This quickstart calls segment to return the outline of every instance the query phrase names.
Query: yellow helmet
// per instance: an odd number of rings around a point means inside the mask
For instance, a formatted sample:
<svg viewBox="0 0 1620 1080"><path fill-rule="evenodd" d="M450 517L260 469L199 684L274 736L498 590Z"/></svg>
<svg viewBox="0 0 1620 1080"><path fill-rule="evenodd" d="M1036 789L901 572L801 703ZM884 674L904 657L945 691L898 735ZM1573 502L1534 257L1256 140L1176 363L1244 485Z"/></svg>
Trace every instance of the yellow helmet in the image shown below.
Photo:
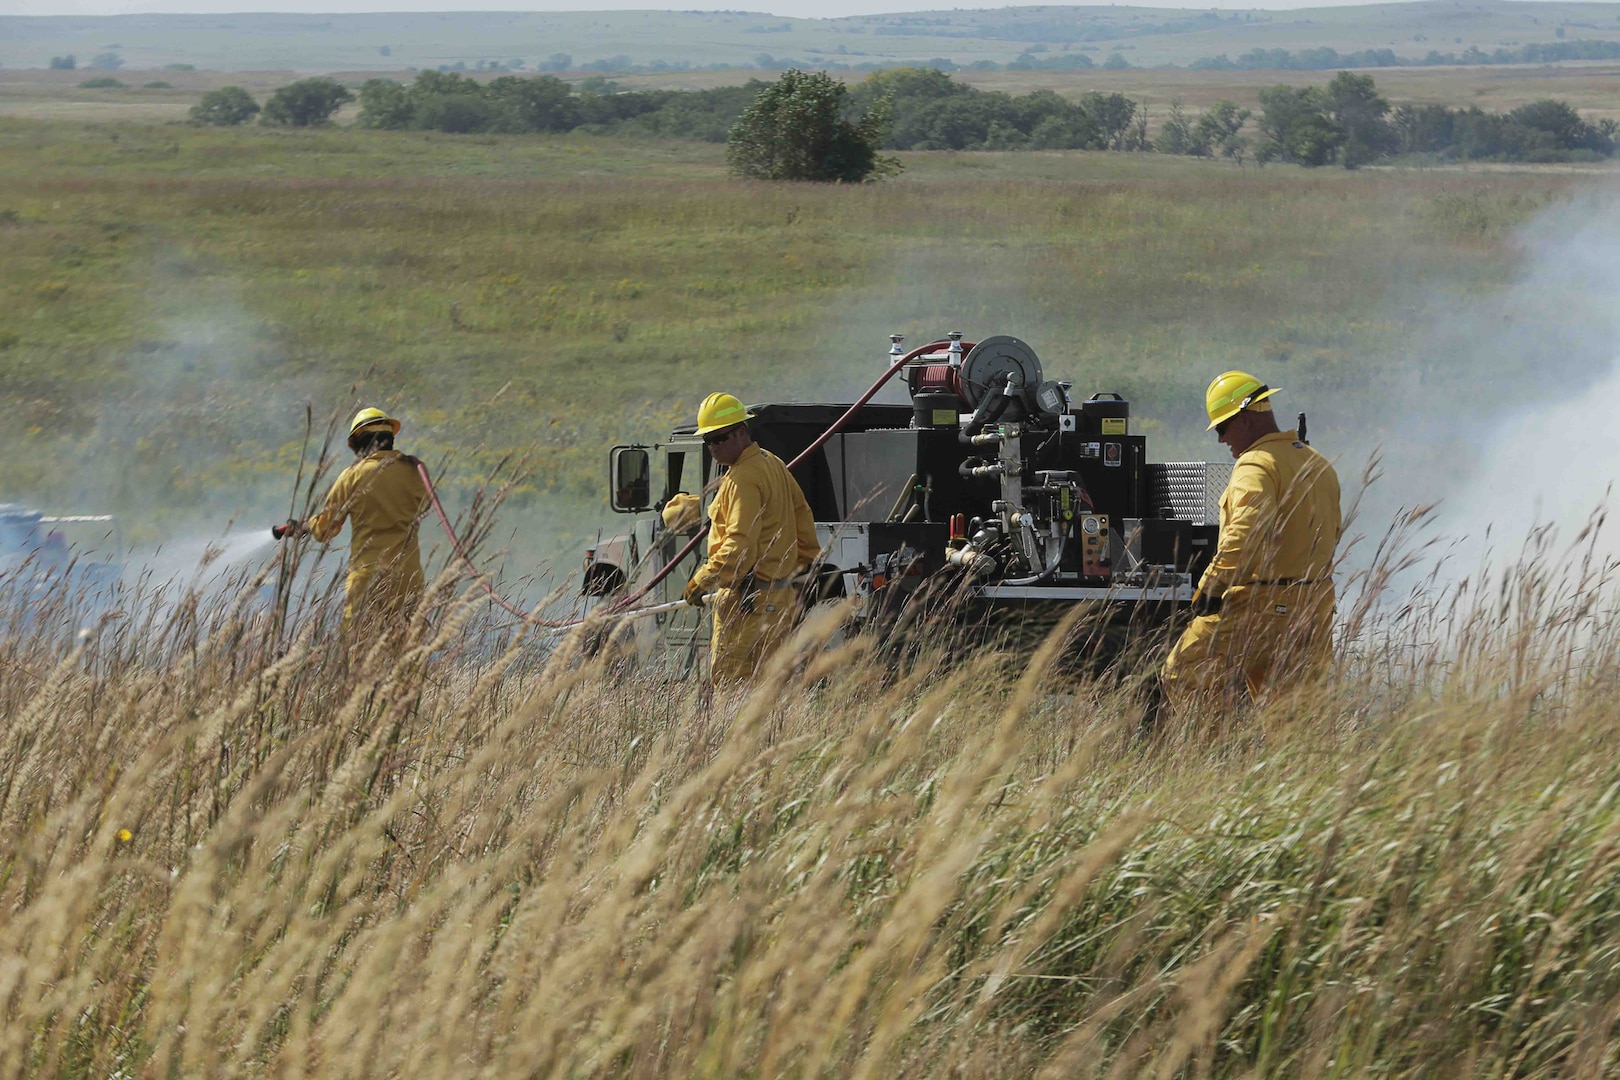
<svg viewBox="0 0 1620 1080"><path fill-rule="evenodd" d="M1211 382L1206 392L1206 407L1210 422L1207 430L1212 430L1218 425L1246 409L1269 412L1272 408L1267 402L1262 409L1258 406L1281 388L1270 388L1250 374L1239 371L1229 371L1221 374Z"/></svg>
<svg viewBox="0 0 1620 1080"><path fill-rule="evenodd" d="M399 421L390 417L381 409L374 407L368 407L357 412L352 421L349 431L350 438L363 428L380 424L388 426L393 434L398 435L401 426Z"/></svg>
<svg viewBox="0 0 1620 1080"><path fill-rule="evenodd" d="M753 418L753 414L748 412L738 398L726 393L713 393L704 399L699 409L697 435L702 435L733 426Z"/></svg>

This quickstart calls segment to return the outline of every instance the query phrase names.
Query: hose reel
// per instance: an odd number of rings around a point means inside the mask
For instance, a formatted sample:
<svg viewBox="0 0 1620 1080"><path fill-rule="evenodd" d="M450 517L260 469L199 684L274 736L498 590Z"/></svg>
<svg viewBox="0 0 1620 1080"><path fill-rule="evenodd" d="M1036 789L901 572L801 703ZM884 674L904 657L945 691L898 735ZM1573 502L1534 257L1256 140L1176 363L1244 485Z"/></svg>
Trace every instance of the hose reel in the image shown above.
<svg viewBox="0 0 1620 1080"><path fill-rule="evenodd" d="M1009 375L1016 379L1018 389L1001 415L1002 420L1014 422L1035 414L1039 407L1035 396L1042 382L1042 368L1034 350L1020 339L1006 335L993 335L979 342L964 359L960 375L964 402L968 409L975 410L988 393L999 393Z"/></svg>

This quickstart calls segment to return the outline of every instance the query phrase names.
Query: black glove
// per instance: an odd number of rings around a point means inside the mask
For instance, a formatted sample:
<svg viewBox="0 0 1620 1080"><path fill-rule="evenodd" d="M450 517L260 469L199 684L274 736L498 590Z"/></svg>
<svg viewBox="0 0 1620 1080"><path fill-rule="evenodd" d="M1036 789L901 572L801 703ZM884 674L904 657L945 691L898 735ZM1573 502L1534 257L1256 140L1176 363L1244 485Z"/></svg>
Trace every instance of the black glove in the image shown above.
<svg viewBox="0 0 1620 1080"><path fill-rule="evenodd" d="M1193 597L1191 603L1191 610L1195 616L1209 616L1218 614L1222 607L1222 598L1211 596L1198 592Z"/></svg>
<svg viewBox="0 0 1620 1080"><path fill-rule="evenodd" d="M704 584L695 576L686 586L683 591L683 599L691 606L700 608L704 606Z"/></svg>

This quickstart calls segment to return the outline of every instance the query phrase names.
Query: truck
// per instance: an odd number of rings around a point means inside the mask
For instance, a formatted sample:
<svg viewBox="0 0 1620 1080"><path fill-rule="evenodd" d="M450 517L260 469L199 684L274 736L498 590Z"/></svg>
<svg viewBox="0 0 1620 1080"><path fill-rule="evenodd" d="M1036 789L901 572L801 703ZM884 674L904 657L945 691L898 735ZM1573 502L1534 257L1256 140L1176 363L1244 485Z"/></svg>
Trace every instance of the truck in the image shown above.
<svg viewBox="0 0 1620 1080"><path fill-rule="evenodd" d="M115 516L98 514L53 515L18 503L0 503L0 589L34 604L55 593L62 599L69 599L92 612L110 605L123 574L123 541Z"/></svg>
<svg viewBox="0 0 1620 1080"><path fill-rule="evenodd" d="M1121 643L1186 618L1197 579L1217 546L1219 498L1231 473L1230 463L1150 461L1145 436L1131 432L1129 402L1116 393L1075 394L1072 382L1046 379L1035 350L1016 336L994 335L972 342L956 332L904 354L899 334L890 338L890 371L905 378L910 404L761 403L750 407L754 442L791 465L815 517L823 554L805 591L807 602L848 602L854 623L884 629L913 622L921 610L943 617L961 643L1040 634L1073 605L1085 605L1092 617L1091 660L1115 664ZM689 537L666 529L657 511L677 492L702 492L705 509L719 476L692 424L654 443L615 445L609 455L611 510L636 517L626 533L599 539L585 554L582 592L600 603L642 589L681 552ZM637 623L637 652L677 676L705 663L704 611L691 607ZM647 604L679 599L683 585L706 556L701 543L645 593Z"/></svg>

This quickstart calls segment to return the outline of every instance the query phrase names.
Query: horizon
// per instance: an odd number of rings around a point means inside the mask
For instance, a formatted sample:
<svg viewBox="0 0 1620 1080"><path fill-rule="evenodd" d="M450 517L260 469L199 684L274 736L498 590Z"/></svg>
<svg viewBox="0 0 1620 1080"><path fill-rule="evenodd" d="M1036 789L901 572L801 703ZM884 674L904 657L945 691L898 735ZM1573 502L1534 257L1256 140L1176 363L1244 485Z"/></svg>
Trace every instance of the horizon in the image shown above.
<svg viewBox="0 0 1620 1080"><path fill-rule="evenodd" d="M746 6L704 5L665 8L617 0L566 0L556 3L535 3L531 0L479 4L478 8L459 12L436 0L414 3L395 0L346 0L336 4L323 0L266 5L235 0L192 2L156 10L144 0L0 0L0 17L69 17L96 18L141 15L309 14L393 14L509 12L544 13L654 11L738 11L801 19L830 19L944 10L970 11L1039 6L1025 3L995 3L950 6L918 0L755 0ZM1177 0L1137 0L1127 4L1070 4L1049 6L1146 8L1197 11L1290 11L1330 8L1387 6L1425 2L1421 0L1341 0L1327 4L1313 0L1281 0L1263 5L1225 0L1193 5ZM1559 0L1509 0L1528 4L1555 3ZM1596 3L1592 6L1618 7L1611 3Z"/></svg>

